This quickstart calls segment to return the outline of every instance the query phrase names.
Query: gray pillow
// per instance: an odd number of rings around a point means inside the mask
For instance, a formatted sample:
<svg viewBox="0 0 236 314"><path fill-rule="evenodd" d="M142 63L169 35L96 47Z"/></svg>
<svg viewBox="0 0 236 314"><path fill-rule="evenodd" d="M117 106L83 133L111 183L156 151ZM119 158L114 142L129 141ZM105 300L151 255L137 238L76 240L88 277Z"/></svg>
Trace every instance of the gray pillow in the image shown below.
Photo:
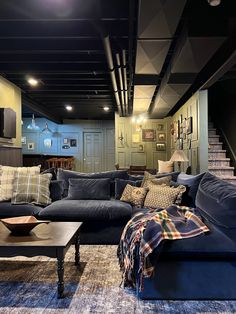
<svg viewBox="0 0 236 314"><path fill-rule="evenodd" d="M110 180L109 178L103 179L105 178L101 179L69 179L69 186L68 195L65 199L76 200L109 200L110 198Z"/></svg>

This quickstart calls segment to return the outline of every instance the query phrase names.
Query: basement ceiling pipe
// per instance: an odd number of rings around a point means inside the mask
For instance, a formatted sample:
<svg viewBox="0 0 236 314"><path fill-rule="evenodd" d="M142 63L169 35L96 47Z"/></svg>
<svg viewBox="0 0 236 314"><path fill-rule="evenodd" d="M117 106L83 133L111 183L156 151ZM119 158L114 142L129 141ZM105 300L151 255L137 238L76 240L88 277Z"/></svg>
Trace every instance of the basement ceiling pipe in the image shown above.
<svg viewBox="0 0 236 314"><path fill-rule="evenodd" d="M126 108L126 112L129 113L128 108L128 92L127 77L127 73L126 66L127 68L126 59L126 55L125 50L122 50L122 57L123 69L124 85L124 93Z"/></svg>
<svg viewBox="0 0 236 314"><path fill-rule="evenodd" d="M107 36L103 38L103 41L105 53L107 60L111 78L112 84L118 110L120 116L123 116L123 107L121 103L119 98L117 84L116 82L115 71L112 55L110 43L109 36Z"/></svg>
<svg viewBox="0 0 236 314"><path fill-rule="evenodd" d="M121 101L122 103L124 114L126 117L126 107L124 93L124 87L122 75L121 66L120 57L118 53L116 53L116 58L118 69L119 80L120 90Z"/></svg>

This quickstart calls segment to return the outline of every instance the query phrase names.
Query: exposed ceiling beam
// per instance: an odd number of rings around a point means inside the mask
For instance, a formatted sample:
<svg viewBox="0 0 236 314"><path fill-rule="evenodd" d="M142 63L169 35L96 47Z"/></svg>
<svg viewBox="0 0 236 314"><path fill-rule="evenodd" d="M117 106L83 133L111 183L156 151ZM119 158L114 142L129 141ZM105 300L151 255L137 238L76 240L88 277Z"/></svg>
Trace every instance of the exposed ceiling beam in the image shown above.
<svg viewBox="0 0 236 314"><path fill-rule="evenodd" d="M58 117L54 115L43 107L43 106L37 103L28 96L23 93L22 96L22 104L29 108L40 115L41 115L56 123L62 124L62 120L60 119L58 119Z"/></svg>

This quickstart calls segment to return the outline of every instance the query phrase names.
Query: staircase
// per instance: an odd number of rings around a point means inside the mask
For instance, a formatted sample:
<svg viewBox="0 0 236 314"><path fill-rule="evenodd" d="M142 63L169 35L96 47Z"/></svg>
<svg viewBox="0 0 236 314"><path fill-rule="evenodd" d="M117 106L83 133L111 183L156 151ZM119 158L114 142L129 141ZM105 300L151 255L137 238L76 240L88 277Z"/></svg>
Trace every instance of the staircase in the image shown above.
<svg viewBox="0 0 236 314"><path fill-rule="evenodd" d="M220 141L220 137L221 136L217 135L217 131L214 127L212 122L209 122L208 127L208 141L209 145L208 150L208 171L226 181L236 185L236 176L234 176L234 167L230 167L230 158L225 157L227 152L224 148L223 150L222 147L223 143Z"/></svg>

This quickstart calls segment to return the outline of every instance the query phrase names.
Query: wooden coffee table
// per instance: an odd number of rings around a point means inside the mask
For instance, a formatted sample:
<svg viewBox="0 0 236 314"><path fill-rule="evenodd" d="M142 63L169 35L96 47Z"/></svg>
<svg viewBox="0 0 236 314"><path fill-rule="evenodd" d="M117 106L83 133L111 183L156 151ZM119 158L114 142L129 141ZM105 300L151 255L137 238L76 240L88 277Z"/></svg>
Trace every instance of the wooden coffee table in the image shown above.
<svg viewBox="0 0 236 314"><path fill-rule="evenodd" d="M75 264L79 266L80 260L80 255L79 250L80 240L79 233L82 222L52 222L48 224L41 224L34 228L29 235L17 236L12 235L8 229L0 222L0 257L8 257L21 256L32 257L41 255L53 258L57 258L58 287L58 297L62 299L64 290L64 259L65 255L72 243L75 243Z"/></svg>

